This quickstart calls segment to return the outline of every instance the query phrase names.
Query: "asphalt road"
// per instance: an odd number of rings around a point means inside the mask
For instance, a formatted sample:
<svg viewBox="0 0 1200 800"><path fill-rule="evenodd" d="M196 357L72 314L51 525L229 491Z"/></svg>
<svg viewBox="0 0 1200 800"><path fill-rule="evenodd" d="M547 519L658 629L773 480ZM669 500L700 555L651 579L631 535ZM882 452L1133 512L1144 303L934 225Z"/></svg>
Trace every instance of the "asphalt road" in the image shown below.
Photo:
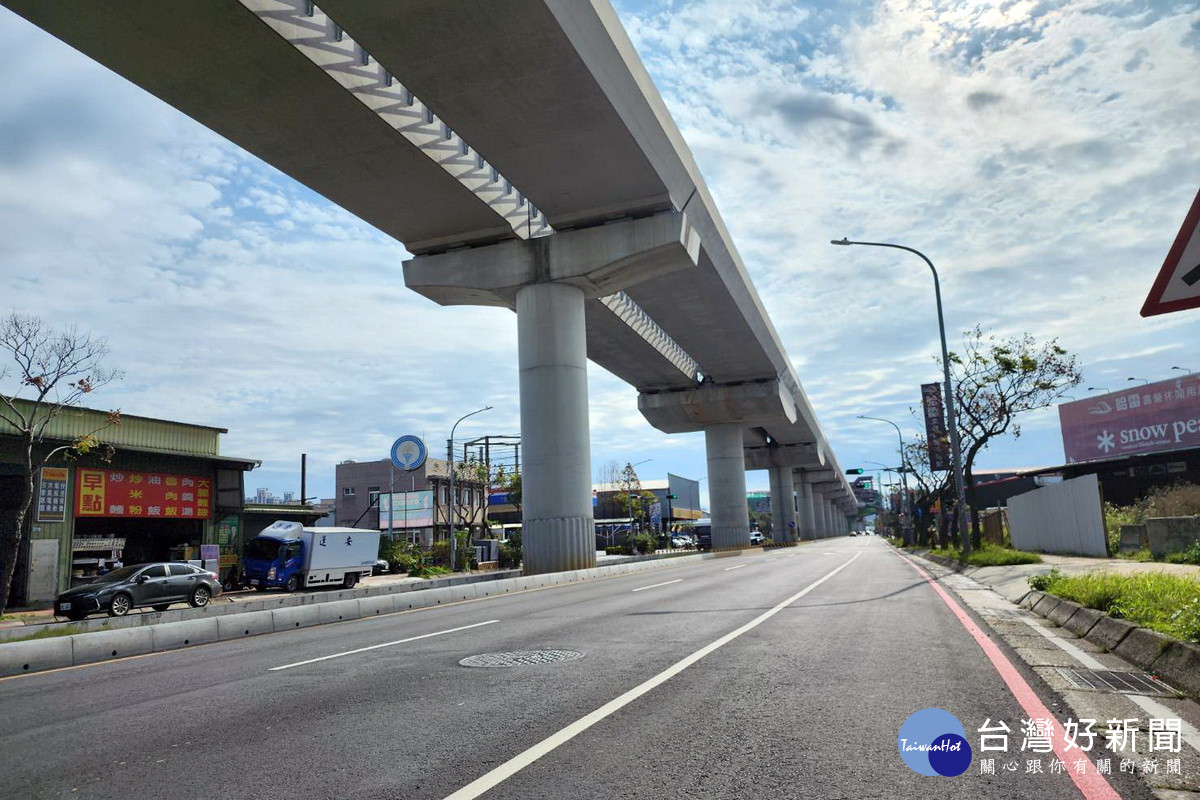
<svg viewBox="0 0 1200 800"><path fill-rule="evenodd" d="M638 798L1082 798L1066 774L1027 774L1019 748L1023 710L981 648L934 590L897 554L874 537L831 539L793 549L712 560L648 574L625 576L51 672L0 680L0 797L391 798ZM1005 720L1014 732L1010 754L1022 768L981 776L979 755L961 777L925 777L906 768L897 751L897 733L908 715L925 708L944 708L962 721L973 749L985 720ZM487 652L569 649L584 654L573 661L503 668L464 668L459 660ZM1149 798L1148 790L1131 775L1110 778L1120 798ZM1017 667L1051 709L1057 699L1030 671Z"/></svg>

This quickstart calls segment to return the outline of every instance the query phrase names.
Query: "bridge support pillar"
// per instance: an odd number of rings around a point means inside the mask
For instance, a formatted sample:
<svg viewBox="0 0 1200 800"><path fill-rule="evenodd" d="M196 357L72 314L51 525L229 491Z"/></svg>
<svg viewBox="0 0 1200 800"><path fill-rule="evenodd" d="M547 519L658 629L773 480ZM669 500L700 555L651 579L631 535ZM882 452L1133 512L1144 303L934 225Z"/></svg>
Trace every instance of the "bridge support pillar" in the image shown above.
<svg viewBox="0 0 1200 800"><path fill-rule="evenodd" d="M802 538L806 540L817 539L814 500L812 485L807 473L802 473L800 480L800 518L799 525Z"/></svg>
<svg viewBox="0 0 1200 800"><path fill-rule="evenodd" d="M573 285L540 282L522 287L516 292L522 456L524 569L527 575L594 567L596 550L592 506L584 292Z"/></svg>
<svg viewBox="0 0 1200 800"><path fill-rule="evenodd" d="M814 487L812 490L814 539L824 539L827 535L827 521L824 496L822 491Z"/></svg>
<svg viewBox="0 0 1200 800"><path fill-rule="evenodd" d="M772 518L772 540L777 544L784 544L796 541L796 531L795 494L791 467L783 466L769 469Z"/></svg>
<svg viewBox="0 0 1200 800"><path fill-rule="evenodd" d="M712 549L719 550L749 547L749 525L746 495L745 463L742 425L737 423L725 423L705 427L705 434L712 527Z"/></svg>

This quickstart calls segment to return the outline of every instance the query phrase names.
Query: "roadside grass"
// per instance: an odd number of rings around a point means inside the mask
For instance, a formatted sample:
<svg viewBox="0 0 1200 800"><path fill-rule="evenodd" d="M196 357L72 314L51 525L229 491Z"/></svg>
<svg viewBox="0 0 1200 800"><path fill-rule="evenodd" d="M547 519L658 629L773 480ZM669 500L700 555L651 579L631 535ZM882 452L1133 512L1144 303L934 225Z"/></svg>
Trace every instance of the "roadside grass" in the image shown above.
<svg viewBox="0 0 1200 800"><path fill-rule="evenodd" d="M43 639L72 635L80 632L76 626L64 626L60 628L46 628L30 634L18 636L8 639L9 642Z"/></svg>
<svg viewBox="0 0 1200 800"><path fill-rule="evenodd" d="M997 566L1042 563L1041 557L1036 553L1022 551L990 544L985 542L981 548L973 550L964 560L959 549L955 548L942 548L931 550L929 554L946 558L954 559L972 566Z"/></svg>
<svg viewBox="0 0 1200 800"><path fill-rule="evenodd" d="M1162 573L1139 573L1128 575L1108 573L1090 573L1067 576L1053 569L1049 574L1031 577L1029 581L1031 587L1129 621L1185 641L1200 642L1200 580Z"/></svg>

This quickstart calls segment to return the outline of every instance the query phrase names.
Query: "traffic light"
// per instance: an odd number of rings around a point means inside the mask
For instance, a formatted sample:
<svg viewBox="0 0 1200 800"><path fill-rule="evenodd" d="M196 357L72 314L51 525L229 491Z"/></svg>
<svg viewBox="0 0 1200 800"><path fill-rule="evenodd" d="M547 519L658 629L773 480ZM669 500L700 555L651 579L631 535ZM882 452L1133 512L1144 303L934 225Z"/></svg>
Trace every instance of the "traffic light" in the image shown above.
<svg viewBox="0 0 1200 800"><path fill-rule="evenodd" d="M665 499L669 500L673 500L677 499L677 494L667 494L666 496L665 494Z"/></svg>
<svg viewBox="0 0 1200 800"><path fill-rule="evenodd" d="M850 469L846 470L845 475L860 475L864 473L864 469L860 468Z"/></svg>

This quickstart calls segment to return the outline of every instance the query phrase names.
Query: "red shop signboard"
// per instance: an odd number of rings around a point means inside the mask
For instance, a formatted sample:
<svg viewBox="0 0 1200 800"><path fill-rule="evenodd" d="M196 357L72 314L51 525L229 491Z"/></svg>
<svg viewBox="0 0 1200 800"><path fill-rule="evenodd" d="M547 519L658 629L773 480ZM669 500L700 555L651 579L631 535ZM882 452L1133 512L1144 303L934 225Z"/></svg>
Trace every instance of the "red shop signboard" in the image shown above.
<svg viewBox="0 0 1200 800"><path fill-rule="evenodd" d="M77 469L75 513L77 517L118 517L180 519L206 519L210 516L213 482L211 478L199 476L92 469Z"/></svg>
<svg viewBox="0 0 1200 800"><path fill-rule="evenodd" d="M1145 385L1061 405L1059 411L1066 461L1070 463L1100 460L1138 454L1200 447L1200 374L1190 374L1180 378Z"/></svg>

